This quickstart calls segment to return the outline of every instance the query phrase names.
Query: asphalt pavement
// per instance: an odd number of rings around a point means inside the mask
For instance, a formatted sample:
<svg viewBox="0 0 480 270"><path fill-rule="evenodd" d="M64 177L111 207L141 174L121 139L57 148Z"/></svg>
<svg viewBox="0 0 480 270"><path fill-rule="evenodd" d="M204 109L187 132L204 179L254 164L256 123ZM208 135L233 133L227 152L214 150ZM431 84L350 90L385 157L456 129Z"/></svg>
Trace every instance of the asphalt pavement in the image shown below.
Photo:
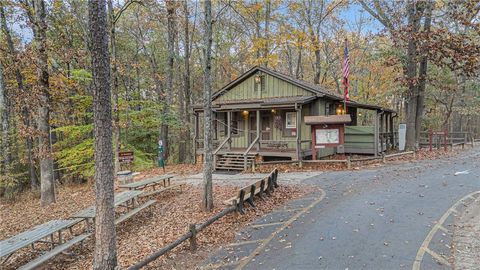
<svg viewBox="0 0 480 270"><path fill-rule="evenodd" d="M419 161L383 166L377 168L353 171L328 172L303 180L301 184L317 186L320 190L303 198L291 202L254 222L238 234L235 242L210 257L203 268L208 269L406 269L451 269L453 261L452 248L453 224L458 216L471 202L480 197L480 148L467 150L456 156L435 160Z"/></svg>

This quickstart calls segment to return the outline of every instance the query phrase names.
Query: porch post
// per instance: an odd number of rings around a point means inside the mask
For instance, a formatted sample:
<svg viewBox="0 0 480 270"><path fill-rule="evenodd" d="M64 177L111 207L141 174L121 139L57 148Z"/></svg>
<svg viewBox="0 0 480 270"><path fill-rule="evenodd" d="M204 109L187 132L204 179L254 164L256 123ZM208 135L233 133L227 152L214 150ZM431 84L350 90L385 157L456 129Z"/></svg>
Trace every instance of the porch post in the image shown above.
<svg viewBox="0 0 480 270"><path fill-rule="evenodd" d="M380 115L380 130L379 134L380 144L380 151L384 152L384 137L383 139L384 133L384 114L383 111Z"/></svg>
<svg viewBox="0 0 480 270"><path fill-rule="evenodd" d="M378 155L378 141L379 137L378 122L378 110L375 110L375 114L374 129L374 157L377 157Z"/></svg>
<svg viewBox="0 0 480 270"><path fill-rule="evenodd" d="M256 133L258 138L259 138L257 146L257 151L260 151L260 141L261 137L260 130L260 112L258 109L256 112Z"/></svg>
<svg viewBox="0 0 480 270"><path fill-rule="evenodd" d="M297 159L300 163L302 158L301 155L301 118L302 106L300 106L300 109L297 109L297 106L295 106L296 108L296 151Z"/></svg>
<svg viewBox="0 0 480 270"><path fill-rule="evenodd" d="M227 129L228 135L227 133L227 138L230 138L231 134L231 117L232 113L233 112L229 111L227 113ZM228 144L228 150L231 150L231 139L229 139Z"/></svg>
<svg viewBox="0 0 480 270"><path fill-rule="evenodd" d="M390 113L390 125L391 141L392 149L395 149L396 145L395 144L394 125L394 120L393 113Z"/></svg>

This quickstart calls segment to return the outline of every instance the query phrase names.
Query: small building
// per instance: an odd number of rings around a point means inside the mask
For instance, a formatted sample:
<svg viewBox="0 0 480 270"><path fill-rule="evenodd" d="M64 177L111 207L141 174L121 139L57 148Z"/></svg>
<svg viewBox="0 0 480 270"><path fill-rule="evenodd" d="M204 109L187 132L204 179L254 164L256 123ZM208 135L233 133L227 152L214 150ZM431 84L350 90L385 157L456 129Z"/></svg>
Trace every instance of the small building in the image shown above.
<svg viewBox="0 0 480 270"><path fill-rule="evenodd" d="M242 170L248 167L253 160L300 160L320 158L337 153L377 155L395 146L394 123L395 111L378 106L350 101L346 102L346 112L344 112L343 97L320 86L303 81L257 65L213 94L212 100L214 136L215 169ZM197 160L203 156L203 110L201 105L195 105L194 110L195 120L195 130L194 147ZM375 120L372 126L357 126L358 110L369 110Z"/></svg>

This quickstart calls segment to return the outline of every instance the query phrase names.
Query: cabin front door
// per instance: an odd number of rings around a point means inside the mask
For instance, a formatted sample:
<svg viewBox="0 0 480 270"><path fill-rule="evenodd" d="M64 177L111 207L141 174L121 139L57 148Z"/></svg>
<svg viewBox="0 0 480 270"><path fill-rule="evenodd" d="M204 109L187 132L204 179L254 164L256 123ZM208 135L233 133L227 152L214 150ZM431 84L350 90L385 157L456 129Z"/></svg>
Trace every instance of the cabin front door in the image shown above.
<svg viewBox="0 0 480 270"><path fill-rule="evenodd" d="M272 120L271 115L262 115L261 118L261 135L260 139L263 140L272 140Z"/></svg>

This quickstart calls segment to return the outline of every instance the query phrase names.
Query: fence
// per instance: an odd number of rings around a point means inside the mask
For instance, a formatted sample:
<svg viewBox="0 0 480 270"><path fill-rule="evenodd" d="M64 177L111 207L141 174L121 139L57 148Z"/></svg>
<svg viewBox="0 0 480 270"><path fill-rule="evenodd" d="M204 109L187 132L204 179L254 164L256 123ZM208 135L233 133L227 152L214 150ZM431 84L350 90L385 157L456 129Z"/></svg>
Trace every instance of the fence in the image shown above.
<svg viewBox="0 0 480 270"><path fill-rule="evenodd" d="M238 210L242 210L241 213L243 213L243 196L240 196L241 201L240 202L226 208L220 212L211 217L204 222L198 225L194 224L189 224L189 231L181 236L173 242L162 248L156 252L150 255L143 260L128 268L128 270L136 270L140 269L144 267L166 253L170 251L179 245L188 240L189 240L190 244L190 248L193 252L197 248L196 239L196 235L200 232L205 229L216 221L228 214ZM276 179L278 174L278 170L274 169L270 174L260 181L267 180L266 194L268 195L276 186L277 188ZM251 189L255 192L255 187ZM242 188L239 194L242 194ZM255 186L255 183L251 184Z"/></svg>

